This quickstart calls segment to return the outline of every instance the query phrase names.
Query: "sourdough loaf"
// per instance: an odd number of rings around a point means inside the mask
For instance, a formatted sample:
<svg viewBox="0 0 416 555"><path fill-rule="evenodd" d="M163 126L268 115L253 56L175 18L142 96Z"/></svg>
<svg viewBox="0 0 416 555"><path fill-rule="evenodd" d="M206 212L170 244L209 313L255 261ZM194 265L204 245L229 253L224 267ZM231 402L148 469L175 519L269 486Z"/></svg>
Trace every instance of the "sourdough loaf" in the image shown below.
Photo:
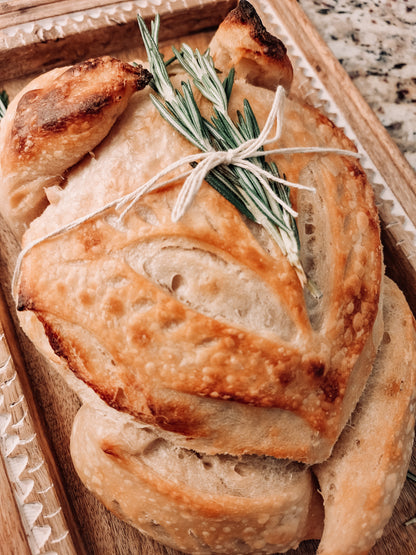
<svg viewBox="0 0 416 555"><path fill-rule="evenodd" d="M42 242L24 256L18 291L18 307L24 327L33 319L41 335L32 337L37 344L45 333L54 352L110 405L173 434L174 442L210 453L256 453L313 463L326 460L366 383L381 335L382 322L378 314L382 265L378 221L371 189L357 160L335 154L311 153L274 157L281 173L291 180L315 186L316 192L302 191L293 199L299 212L300 255L307 273L323 295L316 300L301 285L293 268L274 242L257 225L248 223L235 208L206 183L185 215L174 224L170 215L181 183L148 194L121 220L112 208L70 231ZM103 142L67 173L63 186L47 193L51 203L30 226L24 237L24 246L134 190L168 164L196 150L159 117L145 90L134 96ZM354 149L353 145L320 112L294 98L286 101L280 147L315 146ZM273 93L237 77L230 106L232 114L247 97L262 127L272 103ZM243 430L234 424L244 420Z"/></svg>

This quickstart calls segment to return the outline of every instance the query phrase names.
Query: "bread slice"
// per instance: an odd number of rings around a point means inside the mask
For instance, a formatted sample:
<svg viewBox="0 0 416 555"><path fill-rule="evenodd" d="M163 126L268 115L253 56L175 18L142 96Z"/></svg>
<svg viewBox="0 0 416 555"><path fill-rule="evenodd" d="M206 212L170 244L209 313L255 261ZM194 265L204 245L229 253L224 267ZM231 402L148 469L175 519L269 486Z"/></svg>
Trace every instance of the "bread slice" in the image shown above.
<svg viewBox="0 0 416 555"><path fill-rule="evenodd" d="M76 415L71 437L71 454L76 470L84 483L114 513L156 540L186 553L201 554L221 553L225 554L270 553L296 548L301 540L320 537L322 525L322 501L315 489L311 472L302 464L259 456L208 455L179 447L160 437L154 428L139 425L131 419L108 407L85 404Z"/></svg>
<svg viewBox="0 0 416 555"><path fill-rule="evenodd" d="M372 373L352 418L345 428L329 460L312 468L318 478L325 507L325 520L323 534L318 553L322 555L365 555L382 535L403 486L411 455L414 435L416 390L416 331L414 318L402 294L394 283L386 278L383 310L385 330L383 339Z"/></svg>

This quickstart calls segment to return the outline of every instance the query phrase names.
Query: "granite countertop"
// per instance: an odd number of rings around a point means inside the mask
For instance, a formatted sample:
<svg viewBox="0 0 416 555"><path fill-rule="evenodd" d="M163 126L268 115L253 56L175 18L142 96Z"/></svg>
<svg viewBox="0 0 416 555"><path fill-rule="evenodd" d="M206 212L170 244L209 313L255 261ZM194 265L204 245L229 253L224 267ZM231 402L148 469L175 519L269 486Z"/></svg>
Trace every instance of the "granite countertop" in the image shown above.
<svg viewBox="0 0 416 555"><path fill-rule="evenodd" d="M377 115L412 167L416 170L416 3L412 0L298 0L303 9L340 62L367 102Z"/></svg>

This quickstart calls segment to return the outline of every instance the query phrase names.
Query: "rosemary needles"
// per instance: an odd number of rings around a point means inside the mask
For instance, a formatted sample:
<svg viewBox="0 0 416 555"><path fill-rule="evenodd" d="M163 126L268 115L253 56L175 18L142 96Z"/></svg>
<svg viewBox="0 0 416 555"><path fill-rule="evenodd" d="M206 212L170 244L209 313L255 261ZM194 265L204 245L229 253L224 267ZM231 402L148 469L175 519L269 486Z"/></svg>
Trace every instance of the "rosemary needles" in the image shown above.
<svg viewBox="0 0 416 555"><path fill-rule="evenodd" d="M4 90L0 92L0 119L4 117L9 102L9 98L6 92Z"/></svg>
<svg viewBox="0 0 416 555"><path fill-rule="evenodd" d="M192 80L194 85L211 104L213 114L210 121L203 117L196 102L190 82L183 80L180 91L173 86L158 46L160 20L157 14L149 32L142 18L138 15L138 21L153 77L151 85L157 94L150 97L163 118L206 155L192 165L196 170L185 182L172 215L173 220L179 219L191 203L204 179L238 209L245 216L264 227L280 248L295 269L302 285L306 284L307 280L299 258L299 237L295 219L297 215L290 204L289 185L309 189L298 184L290 183L280 176L276 164L265 161L264 145L277 139L280 128L273 139L268 138L277 116L281 112L284 93L282 88L278 89L270 115L264 129L260 131L256 118L248 101L244 101L242 112L238 112L236 123L228 115L228 105L234 81L234 70L221 82L208 50L202 54L197 50L193 51L188 45L183 44L180 50L173 48L174 56Z"/></svg>

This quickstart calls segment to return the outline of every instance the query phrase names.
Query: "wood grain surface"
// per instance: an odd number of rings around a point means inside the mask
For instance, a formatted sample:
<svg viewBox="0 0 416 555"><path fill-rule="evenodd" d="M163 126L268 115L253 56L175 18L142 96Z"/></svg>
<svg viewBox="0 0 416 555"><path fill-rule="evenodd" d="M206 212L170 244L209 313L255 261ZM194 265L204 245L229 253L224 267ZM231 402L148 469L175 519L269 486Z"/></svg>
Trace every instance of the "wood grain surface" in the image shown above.
<svg viewBox="0 0 416 555"><path fill-rule="evenodd" d="M114 0L13 0L9 1L2 1L0 4L0 30L12 26L35 21L48 17L53 17L81 12L88 10L121 3Z"/></svg>
<svg viewBox="0 0 416 555"><path fill-rule="evenodd" d="M6 483L0 478L0 486L2 502L0 506L6 508L5 515L6 521L2 521L0 529L0 549L11 541L17 554L36 551L42 531L48 535L42 546L51 550L59 544L59 553L63 555L83 555L85 551L78 526L68 501L59 471L46 434L46 427L34 398L26 367L20 348L12 319L1 286L0 289L0 386L2 395L0 410L1 417L6 415L10 421L1 428L2 466L0 470L2 474L16 465L18 459L26 461L22 466L18 476L13 471L14 477ZM41 504L42 510L33 526L26 510L35 510L36 504ZM11 527L8 521L15 522Z"/></svg>
<svg viewBox="0 0 416 555"><path fill-rule="evenodd" d="M98 555L128 555L133 554L172 555L176 552L142 536L137 530L113 516L85 489L75 473L69 453L69 438L73 419L79 407L79 401L73 393L37 352L19 328L10 291L11 277L19 248L4 223L0 218L0 280L13 322L10 326L10 336L22 374L31 414L43 438L42 449L52 470L54 483L67 520L72 542L78 553L85 552ZM412 221L416 222L416 191L414 174L385 131L305 16L295 0L280 0L271 4L291 36L315 70L348 121L380 173L393 188ZM32 70L39 71L53 66L70 63L77 58L111 52L123 59L143 58L142 49L123 38L108 42L96 38L102 35L102 29L82 30L77 37L76 29L69 27L68 35L59 40L61 47L53 59L53 49L42 51L37 43L31 43L12 64L0 47L0 68L15 66L0 74L8 78L0 84L12 96L29 80L27 54L34 53ZM416 311L416 258L409 256L414 248L412 241L393 220L388 206L380 205L388 273L398 281ZM218 2L219 11L213 10L213 2L187 0L188 18L184 18L183 2L175 3L179 10L166 14L165 25L169 26L165 48L173 41L177 44L183 39L192 45L202 48L208 44L213 31L198 32L207 24L217 24L225 6L229 7L230 2ZM416 514L416 485L407 482L385 534L372 551L372 555L410 555L415 553L416 537L416 526L404 526L404 522ZM19 520L11 486L4 481L4 466L0 464L0 505L3 509L0 530L0 553L25 554L24 531ZM41 0L31 2L19 0L13 6L29 4L38 9L66 3ZM306 542L293 554L306 555L316 552L317 542ZM12 12L13 2L0 4L0 27ZM0 314L1 320L10 322L8 312L3 304ZM119 28L116 17L111 30L117 35ZM415 450L411 468L416 469ZM8 533L13 523L13 534Z"/></svg>
<svg viewBox="0 0 416 555"><path fill-rule="evenodd" d="M1 509L0 528L0 546L6 546L10 555L30 555L30 550L17 505L15 500L13 491L6 472L4 459L0 456L0 505ZM3 549L0 547L0 552ZM11 535L11 529L13 532Z"/></svg>

